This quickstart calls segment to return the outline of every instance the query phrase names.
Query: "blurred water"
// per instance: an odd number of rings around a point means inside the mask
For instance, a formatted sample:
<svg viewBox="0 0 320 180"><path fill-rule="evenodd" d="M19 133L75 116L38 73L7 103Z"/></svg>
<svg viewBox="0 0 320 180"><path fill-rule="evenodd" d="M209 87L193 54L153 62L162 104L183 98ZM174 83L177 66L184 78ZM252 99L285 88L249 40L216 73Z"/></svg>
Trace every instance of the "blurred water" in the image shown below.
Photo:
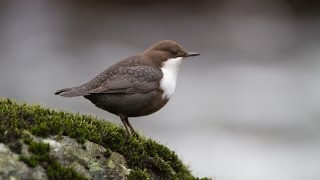
<svg viewBox="0 0 320 180"><path fill-rule="evenodd" d="M235 1L219 4L209 1L202 1L198 5L191 1L181 6L180 1L175 3L141 4L120 3L103 5L86 3L82 4L40 1L2 1L0 19L0 96L70 111L96 115L121 124L117 117L95 107L83 98L62 98L53 95L54 91L61 88L79 85L89 80L109 66L121 59L137 54L161 39L172 39L183 45L188 50L202 53L200 57L186 60L180 70L175 94L168 104L160 111L147 117L132 118L131 123L142 133L165 144L176 151L181 158L187 163L196 175L213 177L220 180L253 180L260 179L288 180L301 179L315 180L320 178L320 130L319 118L320 96L320 51L319 40L320 20L314 16L307 18L297 18L286 3L258 0L241 2Z"/></svg>

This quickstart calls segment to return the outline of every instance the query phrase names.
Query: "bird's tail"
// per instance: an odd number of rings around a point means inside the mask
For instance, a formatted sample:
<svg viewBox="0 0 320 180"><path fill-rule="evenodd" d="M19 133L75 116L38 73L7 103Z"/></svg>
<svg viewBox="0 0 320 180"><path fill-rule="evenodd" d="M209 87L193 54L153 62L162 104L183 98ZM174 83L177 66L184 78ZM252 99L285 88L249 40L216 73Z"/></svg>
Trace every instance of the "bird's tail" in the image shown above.
<svg viewBox="0 0 320 180"><path fill-rule="evenodd" d="M72 97L79 96L83 96L83 93L81 92L79 92L78 88L64 88L66 89L61 89L55 92L55 95L59 95L65 97Z"/></svg>

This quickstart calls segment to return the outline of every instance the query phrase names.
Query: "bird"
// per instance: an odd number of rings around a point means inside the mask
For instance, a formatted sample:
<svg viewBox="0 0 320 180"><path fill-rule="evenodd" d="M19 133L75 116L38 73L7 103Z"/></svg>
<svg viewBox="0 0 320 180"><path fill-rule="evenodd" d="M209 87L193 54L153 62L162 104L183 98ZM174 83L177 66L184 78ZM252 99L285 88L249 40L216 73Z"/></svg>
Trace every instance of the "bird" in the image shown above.
<svg viewBox="0 0 320 180"><path fill-rule="evenodd" d="M96 106L120 117L126 131L127 136L131 136L133 134L137 134L133 127L130 123L128 117L136 117L149 115L161 109L169 100L172 96L175 90L179 68L182 62L186 58L201 55L198 53L185 51L178 43L171 40L162 40L141 53L137 55L122 60L111 66L90 81L82 85L70 88L61 89L56 91L54 95L59 95L63 97L73 97L82 96L90 101Z"/></svg>

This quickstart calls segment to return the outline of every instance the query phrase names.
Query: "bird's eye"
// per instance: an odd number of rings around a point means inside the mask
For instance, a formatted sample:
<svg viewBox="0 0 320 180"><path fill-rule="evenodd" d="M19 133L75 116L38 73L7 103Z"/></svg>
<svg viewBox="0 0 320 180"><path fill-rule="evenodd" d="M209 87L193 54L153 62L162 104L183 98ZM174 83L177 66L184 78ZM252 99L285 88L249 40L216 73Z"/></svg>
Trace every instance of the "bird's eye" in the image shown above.
<svg viewBox="0 0 320 180"><path fill-rule="evenodd" d="M177 54L177 50L175 49L174 49L170 51L172 54Z"/></svg>

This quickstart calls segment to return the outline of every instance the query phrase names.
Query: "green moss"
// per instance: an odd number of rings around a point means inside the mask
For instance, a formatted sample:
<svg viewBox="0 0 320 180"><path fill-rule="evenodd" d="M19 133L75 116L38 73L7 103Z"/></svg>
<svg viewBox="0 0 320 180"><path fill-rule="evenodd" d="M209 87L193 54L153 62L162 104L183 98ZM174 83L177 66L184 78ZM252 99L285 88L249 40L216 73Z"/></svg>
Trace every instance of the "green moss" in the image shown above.
<svg viewBox="0 0 320 180"><path fill-rule="evenodd" d="M169 164L169 163L164 162L164 160L162 158L158 157L151 157L145 162L147 167L152 170L155 174L163 174L161 175L167 179L171 179L169 178L174 177L175 173L175 172Z"/></svg>
<svg viewBox="0 0 320 180"><path fill-rule="evenodd" d="M72 168L65 168L60 164L56 161L55 161L49 165L48 166L46 169L46 172L49 179L54 180L60 179L67 180L84 180L88 179L84 177L75 172Z"/></svg>
<svg viewBox="0 0 320 180"><path fill-rule="evenodd" d="M32 141L29 146L29 151L33 154L29 156L22 155L20 156L20 160L24 162L29 166L31 167L35 167L39 165L41 162L45 162L49 161L49 164L52 160L53 159L49 156L49 152L50 148L48 144L41 143L37 143Z"/></svg>
<svg viewBox="0 0 320 180"><path fill-rule="evenodd" d="M34 142L32 141L29 146L29 151L30 151L34 154L39 156L43 156L48 155L50 151L50 147L49 144L44 143L40 143Z"/></svg>
<svg viewBox="0 0 320 180"><path fill-rule="evenodd" d="M18 141L19 142L15 142L8 145L11 151L18 154L21 154L22 148L22 143Z"/></svg>
<svg viewBox="0 0 320 180"><path fill-rule="evenodd" d="M0 100L0 141L12 141L21 138L22 131L28 131L37 136L46 137L52 135L67 136L74 138L83 143L87 140L101 145L109 149L110 152L106 152L105 156L110 156L112 151L122 154L125 158L129 167L133 172L132 177L142 176L150 174L156 175L162 179L198 179L193 176L185 165L181 161L175 153L164 146L152 140L136 137L131 137L127 140L125 130L109 122L90 116L75 114L44 108L38 105L31 106L24 104L19 104L15 103L10 100ZM35 149L42 153L46 151L46 146L40 145ZM36 159L23 160L30 164L34 164Z"/></svg>
<svg viewBox="0 0 320 180"><path fill-rule="evenodd" d="M107 147L106 151L103 152L103 156L106 158L109 158L111 155L112 151L108 148Z"/></svg>
<svg viewBox="0 0 320 180"><path fill-rule="evenodd" d="M22 136L22 132L17 129L12 128L8 128L5 126L0 125L0 133L1 131L0 138L0 142L6 144L12 143L13 142L17 142ZM0 124L2 124L1 122Z"/></svg>
<svg viewBox="0 0 320 180"><path fill-rule="evenodd" d="M139 169L137 170L132 170L128 176L128 180L149 180L150 178L148 173L146 169L144 170Z"/></svg>
<svg viewBox="0 0 320 180"><path fill-rule="evenodd" d="M37 166L38 166L39 162L39 161L38 157L34 156L29 157L25 156L21 155L23 156L20 156L20 161L22 161L26 163L29 167L33 167L33 168Z"/></svg>
<svg viewBox="0 0 320 180"><path fill-rule="evenodd" d="M31 136L28 134L24 134L23 141L25 144L30 145L33 140Z"/></svg>

